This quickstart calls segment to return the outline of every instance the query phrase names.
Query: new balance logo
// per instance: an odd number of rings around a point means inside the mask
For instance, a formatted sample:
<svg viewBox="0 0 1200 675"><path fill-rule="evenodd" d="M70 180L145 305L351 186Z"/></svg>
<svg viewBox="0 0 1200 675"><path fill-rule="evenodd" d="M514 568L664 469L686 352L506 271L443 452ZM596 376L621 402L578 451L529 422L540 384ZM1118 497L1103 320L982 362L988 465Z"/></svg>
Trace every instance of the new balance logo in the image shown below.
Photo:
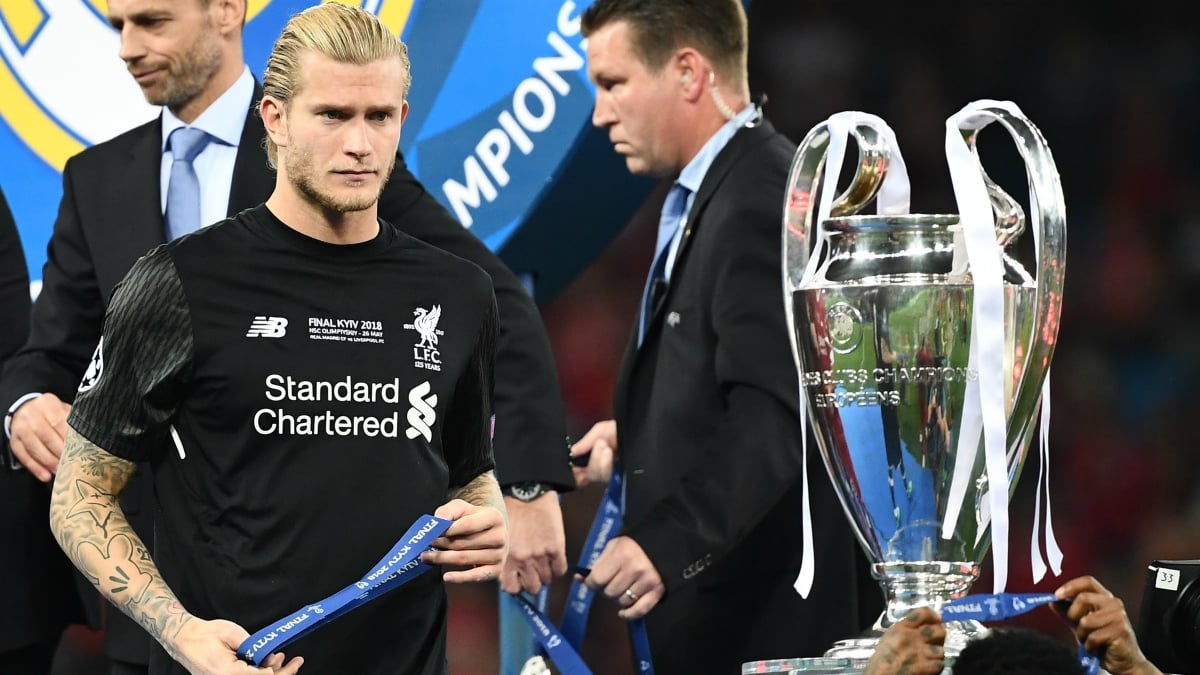
<svg viewBox="0 0 1200 675"><path fill-rule="evenodd" d="M430 394L431 388L429 382L425 381L411 389L408 395L408 400L411 406L407 413L407 420L410 426L406 431L407 438L414 439L421 435L429 443L432 439L432 426L436 419L436 413L433 407L437 405L438 398L436 394Z"/></svg>
<svg viewBox="0 0 1200 675"><path fill-rule="evenodd" d="M245 336L249 338L280 338L285 336L288 323L287 319L283 317L256 316L252 322Z"/></svg>

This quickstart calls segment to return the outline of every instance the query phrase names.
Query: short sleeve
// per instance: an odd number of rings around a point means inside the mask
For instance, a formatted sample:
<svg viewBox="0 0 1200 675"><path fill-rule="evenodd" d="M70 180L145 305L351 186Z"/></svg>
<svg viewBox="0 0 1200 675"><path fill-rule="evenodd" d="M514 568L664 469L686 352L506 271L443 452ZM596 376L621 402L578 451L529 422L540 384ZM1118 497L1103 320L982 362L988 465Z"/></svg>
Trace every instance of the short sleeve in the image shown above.
<svg viewBox="0 0 1200 675"><path fill-rule="evenodd" d="M449 471L449 485L451 489L462 487L483 473L494 468L492 437L495 350L499 331L498 315L494 298L490 298L471 357L456 385L453 404L443 437L443 451Z"/></svg>
<svg viewBox="0 0 1200 675"><path fill-rule="evenodd" d="M82 380L68 423L91 442L114 455L133 461L151 460L163 451L166 436L178 409L185 376L190 370L193 348L191 320L183 288L167 247L161 246L137 261L116 289L105 317L102 335Z"/></svg>

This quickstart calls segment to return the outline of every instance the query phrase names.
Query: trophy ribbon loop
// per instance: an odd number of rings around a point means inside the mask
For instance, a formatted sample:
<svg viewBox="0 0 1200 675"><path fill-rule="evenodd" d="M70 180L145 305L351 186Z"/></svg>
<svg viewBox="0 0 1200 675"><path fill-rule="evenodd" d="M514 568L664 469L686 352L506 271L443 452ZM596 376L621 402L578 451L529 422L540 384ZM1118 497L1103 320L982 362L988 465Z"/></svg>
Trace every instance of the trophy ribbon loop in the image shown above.
<svg viewBox="0 0 1200 675"><path fill-rule="evenodd" d="M865 122L880 133L889 156L888 166L876 196L876 206L878 214L908 214L910 206L910 182L897 138L893 130L880 117L860 111L844 111L830 116L825 123L828 144L824 160L823 176L829 179L821 193L815 221L813 249L800 284L810 281L815 277L822 260L822 250L826 244L823 223L839 205L851 199L852 186L835 203L836 185L844 160L848 137L854 134L859 142L860 157L862 161L864 141L858 125ZM793 587L805 599L811 590L815 574L814 549L808 471L808 411L803 384L799 383L798 397L802 436L802 515L803 535L801 568ZM798 157L792 169L793 174L802 167ZM785 210L785 223L790 214ZM789 176L789 186L793 182Z"/></svg>
<svg viewBox="0 0 1200 675"><path fill-rule="evenodd" d="M1017 139L1028 171L1032 160L1015 125L1027 119L1016 105L1007 101L981 100L970 103L946 120L946 154L962 228L962 237L974 287L974 310L968 368L978 371L978 378L968 381L947 517L943 522L942 538L951 538L975 459L979 438L983 436L993 550L994 592L1003 592L1007 581L1009 519L1008 514L1009 479L1006 456L1007 431L1004 372L1003 276L1001 244L996 241L995 220L983 170L979 163L974 143L977 133L994 121L1001 121ZM1042 247L1042 214L1037 193L1045 187L1029 174L1031 219L1033 224L1039 287L1047 285ZM1041 411L1039 449L1041 460L1036 518L1040 518L1041 477L1048 474L1049 372L1040 392ZM1057 575L1061 570L1061 553L1054 538L1049 508L1047 477L1047 550ZM1032 547L1035 581L1046 572L1037 544L1036 522Z"/></svg>

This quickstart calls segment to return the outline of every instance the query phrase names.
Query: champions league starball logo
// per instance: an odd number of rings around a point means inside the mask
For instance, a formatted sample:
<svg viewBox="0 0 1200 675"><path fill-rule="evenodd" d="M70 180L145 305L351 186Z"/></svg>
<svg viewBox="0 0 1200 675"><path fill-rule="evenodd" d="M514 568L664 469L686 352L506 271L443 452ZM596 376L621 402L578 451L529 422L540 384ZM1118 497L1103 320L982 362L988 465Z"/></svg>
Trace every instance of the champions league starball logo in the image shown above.
<svg viewBox="0 0 1200 675"><path fill-rule="evenodd" d="M410 168L439 200L493 250L499 250L546 191L588 125L595 92L586 79L583 39L579 32L579 16L591 1L553 0L454 0L343 0L373 12L409 45L413 67L412 107L400 143ZM0 181L19 225L32 279L38 280L61 193L61 172L70 156L156 117L159 108L149 105L119 57L119 35L107 24L107 0L1 0L0 5L0 158ZM313 0L248 0L244 58L259 79L273 43L289 16L313 4Z"/></svg>

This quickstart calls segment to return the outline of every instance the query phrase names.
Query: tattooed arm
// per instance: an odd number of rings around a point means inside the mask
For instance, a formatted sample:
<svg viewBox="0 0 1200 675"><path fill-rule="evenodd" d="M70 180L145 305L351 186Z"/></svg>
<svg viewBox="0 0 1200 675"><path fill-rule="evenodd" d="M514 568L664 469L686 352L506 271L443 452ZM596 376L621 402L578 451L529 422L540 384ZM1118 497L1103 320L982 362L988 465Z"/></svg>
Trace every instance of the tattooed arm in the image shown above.
<svg viewBox="0 0 1200 675"><path fill-rule="evenodd" d="M497 578L507 555L508 540L507 519L503 498L494 475L489 471L478 476L462 487L449 491L450 501L435 511L434 516L454 521L444 535L433 543L434 549L422 554L422 561L431 564L462 566L470 569L444 572L443 579L448 583L489 581Z"/></svg>
<svg viewBox="0 0 1200 675"><path fill-rule="evenodd" d="M117 503L117 495L124 489L135 469L136 464L114 456L83 438L72 430L68 434L53 491L50 515L51 527L60 544L75 564L109 600L141 625L170 651L170 644L190 617L161 578L144 544L129 524Z"/></svg>
<svg viewBox="0 0 1200 675"><path fill-rule="evenodd" d="M134 472L136 465L109 453L70 429L67 435L54 484L50 509L50 526L59 543L74 563L112 603L136 621L160 643L172 657L194 673L240 673L259 672L294 673L302 661L293 658L285 668L283 654L274 654L263 669L253 668L237 660L236 648L249 633L229 621L204 621L188 613L162 578L144 543L131 527L118 503L118 497Z"/></svg>

